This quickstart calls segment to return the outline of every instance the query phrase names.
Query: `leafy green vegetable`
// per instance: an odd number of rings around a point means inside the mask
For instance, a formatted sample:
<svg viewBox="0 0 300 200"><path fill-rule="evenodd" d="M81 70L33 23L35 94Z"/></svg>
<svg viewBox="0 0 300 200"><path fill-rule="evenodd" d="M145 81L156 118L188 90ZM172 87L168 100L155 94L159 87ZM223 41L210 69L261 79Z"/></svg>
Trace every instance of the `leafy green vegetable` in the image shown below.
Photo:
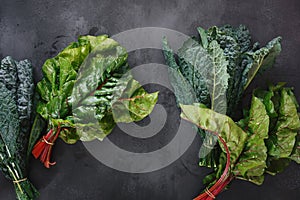
<svg viewBox="0 0 300 200"><path fill-rule="evenodd" d="M8 56L1 60L0 77L0 82L3 83L6 87L12 94L15 101L17 100L17 86L18 88L17 82L18 78L16 62L9 56Z"/></svg>
<svg viewBox="0 0 300 200"><path fill-rule="evenodd" d="M262 71L274 64L276 56L281 52L280 37L274 39L264 47L260 48L258 43L251 45L251 37L248 29L242 25L236 28L229 25L219 27L214 26L206 30L200 27L197 28L200 39L191 38L184 42L183 46L177 52L178 57L177 61L165 38L163 40L163 51L166 62L172 70L169 71L170 82L174 89L176 98L178 103L185 104L202 103L220 113L233 117L235 108L240 101L244 91L257 73ZM199 164L202 166L212 166L216 167L217 163L213 162L220 156L219 146L214 147L216 137L211 136L207 137L207 133L199 128L199 133L205 139L200 151L200 159ZM190 94L196 94L195 98ZM214 73L217 69L218 75ZM191 88L185 90L184 87Z"/></svg>
<svg viewBox="0 0 300 200"><path fill-rule="evenodd" d="M30 122L32 110L33 83L32 74L32 66L28 60L18 62L13 60L11 57L6 57L1 61L0 74L0 168L6 178L13 181L18 199L22 200L29 199L27 200L34 199L39 195L37 191L27 178L27 169L26 171L27 160L26 153L30 127Z"/></svg>
<svg viewBox="0 0 300 200"><path fill-rule="evenodd" d="M150 114L149 111L153 110L154 106L153 102L156 102L158 97L158 93L156 92L157 93L148 94L141 86L138 82L133 79L131 79L128 83L126 88L119 99L116 99L113 101L112 108L113 115L115 122L125 122L127 123L135 121L139 121L146 117L146 116Z"/></svg>
<svg viewBox="0 0 300 200"><path fill-rule="evenodd" d="M166 62L169 67L168 70L169 74L169 78L175 93L176 97L178 103L187 104L191 104L198 101L192 86L192 81L185 78L176 62L173 51L169 46L166 38L164 36L163 41L163 50ZM201 95L200 93L200 99L203 95L205 99L210 95L205 94ZM182 72L187 72L192 68L189 68L185 71ZM205 88L207 87L204 84ZM183 60L182 58L183 62L186 62ZM198 91L202 91L204 90L200 90ZM207 92L206 88L205 91ZM202 100L204 101L207 102L205 101L207 100ZM181 65L184 66L186 65ZM198 79L201 80L203 79Z"/></svg>
<svg viewBox="0 0 300 200"><path fill-rule="evenodd" d="M45 120L38 114L37 114L34 119L32 126L32 128L30 132L30 135L28 143L27 157L27 161L29 159L33 148L38 139L39 139L40 135L41 132L44 131L46 124Z"/></svg>
<svg viewBox="0 0 300 200"><path fill-rule="evenodd" d="M210 109L206 108L202 108L196 105L181 105L182 112L181 117L186 120L199 126L203 129L220 135L225 141L229 149L230 153L230 157L231 163L235 163L242 151L244 147L245 142L247 138L247 134L230 118L226 115L220 114ZM220 145L224 153L226 153L225 149Z"/></svg>
<svg viewBox="0 0 300 200"><path fill-rule="evenodd" d="M126 50L115 41L104 35L96 37L92 36L83 36L79 38L77 43L73 43L55 57L47 60L42 68L44 77L38 84L38 91L42 99L38 105L37 111L47 122L49 131L34 147L33 153L36 158L40 157L45 166L48 167L55 163L50 162L50 154L53 144L59 135L66 143L72 144L79 140L88 141L95 139L103 140L112 130L117 122L129 122L141 120L151 112L157 100L158 93L148 94L141 86L128 72L129 68L126 62L128 56Z"/></svg>
<svg viewBox="0 0 300 200"><path fill-rule="evenodd" d="M257 97L253 97L250 110L249 118L247 128L248 126L248 132L249 136L245 145L243 152L240 157L238 162L235 165L234 172L238 178L245 179L249 181L253 182L257 184L262 184L263 179L263 175L266 167L267 151L264 140L268 138L269 124L269 117L266 110L264 104Z"/></svg>
<svg viewBox="0 0 300 200"><path fill-rule="evenodd" d="M205 44L204 49L209 46L205 43L210 43L215 40L219 43L221 48L224 50L224 54L229 63L227 69L230 76L228 82L227 96L228 106L227 114L232 115L234 110L236 106L240 100L243 92L251 82L258 71L262 71L261 72L270 67L274 64L276 57L280 53L281 49L280 40L281 42L281 37L278 37L269 42L266 46L259 49L259 44L255 43L251 48L251 37L249 31L245 26L241 25L235 29L229 25L224 26L220 27L213 26L205 31L202 27L197 30L201 30L200 35L200 43Z"/></svg>
<svg viewBox="0 0 300 200"><path fill-rule="evenodd" d="M249 85L257 73L259 71L263 71L272 66L274 65L275 59L279 54L281 51L281 44L280 46L281 37L277 37L271 41L264 47L260 49L253 52L249 52L247 55L249 60L249 63L243 73L244 78L243 81L244 89L246 89Z"/></svg>
<svg viewBox="0 0 300 200"><path fill-rule="evenodd" d="M182 112L181 117L198 126L205 130L219 134L219 145L222 151L215 161L216 165L213 173L208 175L203 182L208 185L209 192L216 196L220 192L235 178L246 180L254 183L258 185L262 184L264 180L264 174L267 173L274 175L284 170L292 160L299 162L299 140L295 138L300 129L300 120L297 112L298 104L291 88L286 88L282 82L277 85L270 87L268 91L257 89L253 94L250 110L245 113L245 118L236 123L229 117L216 112L211 109L200 107L197 105L181 105ZM204 199L209 195L205 192L195 199ZM222 177L228 169L227 178ZM230 160L230 168L227 167L228 160ZM222 145L224 141L226 145Z"/></svg>
<svg viewBox="0 0 300 200"><path fill-rule="evenodd" d="M229 75L227 73L227 67L228 63L225 58L222 50L216 41L212 41L209 45L208 52L199 44L193 44L193 47L186 47L186 49L182 49L178 52L179 56L183 58L186 62L194 66L194 74L199 74L203 79L210 94L211 104L211 109L216 111L222 114L226 114L226 90L227 88Z"/></svg>
<svg viewBox="0 0 300 200"><path fill-rule="evenodd" d="M280 104L278 112L278 117L277 122L270 137L267 141L269 151L268 153L272 156L276 158L285 158L289 157L293 150L297 134L300 129L300 121L297 112L297 108L293 100L293 95L289 89L282 88L280 92L281 97L280 98Z"/></svg>
<svg viewBox="0 0 300 200"><path fill-rule="evenodd" d="M294 149L292 153L289 158L299 164L300 164L300 132L298 132L296 144L294 147ZM300 119L300 116L299 117Z"/></svg>
<svg viewBox="0 0 300 200"><path fill-rule="evenodd" d="M263 91L259 90L255 92L263 101L268 112L270 117L270 130L269 137L266 141L266 145L268 149L269 156L267 162L267 172L274 175L284 170L285 167L290 163L290 159L294 160L299 163L299 155L298 157L299 152L296 141L298 133L300 129L300 121L299 116L297 112L298 104L294 95L291 88L284 87L285 83L280 83L275 86L270 86L269 91Z"/></svg>

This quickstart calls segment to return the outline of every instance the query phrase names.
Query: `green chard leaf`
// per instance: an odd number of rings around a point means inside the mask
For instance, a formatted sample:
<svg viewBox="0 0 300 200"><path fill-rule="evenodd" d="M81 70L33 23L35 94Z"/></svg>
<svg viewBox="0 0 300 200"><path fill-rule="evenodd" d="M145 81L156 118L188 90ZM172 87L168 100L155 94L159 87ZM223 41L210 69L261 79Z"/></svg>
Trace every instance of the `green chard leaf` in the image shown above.
<svg viewBox="0 0 300 200"><path fill-rule="evenodd" d="M76 83L73 89L71 99L68 101L74 106L78 105L84 99L90 96L91 92L95 91L99 85L101 85L110 75L114 71L126 63L127 55L126 49L122 47L115 41L108 38L95 48L89 55L85 61L81 66L77 76Z"/></svg>
<svg viewBox="0 0 300 200"><path fill-rule="evenodd" d="M243 152L240 156L239 160L236 164L233 172L238 178L247 180L259 185L264 181L263 175L265 171L266 166L267 154L267 148L265 144L264 140L268 138L269 124L269 117L266 110L264 104L257 97L253 97L250 110L249 118L247 128L248 126L248 132L249 136L246 142Z"/></svg>
<svg viewBox="0 0 300 200"><path fill-rule="evenodd" d="M128 83L126 88L122 94L120 98L113 102L112 106L112 110L115 123L116 122L123 122L127 123L141 120L151 113L150 112L154 109L155 103L152 102L157 102L158 98L158 94L157 92L150 94L147 93L141 86L138 82L133 79L131 79Z"/></svg>
<svg viewBox="0 0 300 200"><path fill-rule="evenodd" d="M79 140L86 141L90 141L96 139L103 140L112 130L115 126L117 122L128 122L137 121L142 119L151 113L157 101L158 93L149 94L133 79L132 75L126 75L129 68L127 64L127 54L126 49L121 46L115 41L106 35L99 36L83 36L79 37L78 42L72 43L55 57L47 60L42 68L44 77L37 85L37 91L41 97L36 109L38 114L46 121L48 132L42 139L38 141L32 152L35 158L39 158L43 162L45 167L49 168L51 164L50 162L51 148L47 148L50 143L54 143L59 136L65 143L73 144ZM36 121L36 127L33 127L31 141L32 143L36 138L36 133L41 127L41 121ZM129 115L124 115L125 109ZM128 91L132 92L130 97Z"/></svg>
<svg viewBox="0 0 300 200"><path fill-rule="evenodd" d="M232 119L225 115L216 112L210 109L200 107L196 105L181 105L182 112L181 115L182 118L198 126L207 131L215 133L219 135L223 138L228 146L231 155L230 160L233 165L237 160L241 153L244 147L246 140L248 136ZM220 145L224 153L226 152L222 145Z"/></svg>
<svg viewBox="0 0 300 200"><path fill-rule="evenodd" d="M127 56L127 51L115 41L108 38L94 49L83 63L80 68L73 90L72 94L67 102L72 104L73 122L76 129L76 133L78 138L83 141L89 141L95 139L103 140L112 130L117 122L128 122L139 121L151 113L157 100L158 93L148 94L141 86L138 82L134 80L131 74L126 72L130 69L126 64ZM73 142L76 138L70 140L71 133L62 133L61 136L65 142Z"/></svg>
<svg viewBox="0 0 300 200"><path fill-rule="evenodd" d="M276 158L286 158L290 156L294 148L296 140L296 136L300 129L300 122L297 111L297 106L294 100L294 96L290 89L284 88L280 91L280 102L278 113L278 117L277 122L274 128L272 128L273 131L267 141L268 150L268 154Z"/></svg>
<svg viewBox="0 0 300 200"><path fill-rule="evenodd" d="M54 118L63 118L67 116L71 111L70 107L67 102L68 97L72 94L72 90L77 76L77 71L79 67L83 61L92 49L92 47L90 43L85 36L79 38L79 41L70 45L55 57L47 60L43 66L42 70L44 77L37 85L37 90L41 97L45 101L40 101L37 107L37 111L44 119L48 120ZM99 36L97 40L101 42L107 38L105 34L104 36Z"/></svg>
<svg viewBox="0 0 300 200"><path fill-rule="evenodd" d="M298 132L298 136L297 140L298 139L293 151L289 158L299 164L300 164L300 137Z"/></svg>
<svg viewBox="0 0 300 200"><path fill-rule="evenodd" d="M285 83L279 83L275 86L271 85L268 91L266 91L259 89L254 92L254 95L261 99L264 104L268 114L270 118L269 133L269 138L265 142L268 149L267 170L266 172L273 175L283 171L288 164L289 164L291 159L297 161L297 147L296 136L300 129L300 125L299 116L297 116L297 112L298 104L294 95L291 88L284 88Z"/></svg>

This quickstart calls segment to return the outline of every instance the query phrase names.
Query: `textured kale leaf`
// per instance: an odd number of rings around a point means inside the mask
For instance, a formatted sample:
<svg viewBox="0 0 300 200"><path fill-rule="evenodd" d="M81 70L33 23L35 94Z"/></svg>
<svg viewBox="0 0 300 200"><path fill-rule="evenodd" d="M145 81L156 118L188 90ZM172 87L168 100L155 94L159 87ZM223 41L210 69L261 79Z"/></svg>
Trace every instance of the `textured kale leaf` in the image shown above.
<svg viewBox="0 0 300 200"><path fill-rule="evenodd" d="M251 37L248 29L243 25L238 26L240 27L235 28L229 25L224 25L226 26L218 27L214 26L206 30L200 27L198 29L200 37L200 42L202 45L204 40L207 44L203 47L207 48L209 43L211 43L215 39L224 51L224 54L229 63L227 69L230 76L228 81L227 98L227 113L229 116L233 115L234 111L242 96L243 92L249 85L258 72L262 72L273 65L277 56L278 56L281 51L281 44L280 46L281 37L278 37L269 42L266 46L259 49L259 45L257 42L251 47Z"/></svg>
<svg viewBox="0 0 300 200"><path fill-rule="evenodd" d="M0 85L0 91L1 89L0 95L1 109L1 113L0 118L1 116L0 124L1 122L0 129L3 148L3 149L7 148L10 154L15 156L18 155L19 150L23 144L19 144L18 137L20 133L20 122L19 118L17 105L14 99L13 100L13 95L6 87L2 82ZM4 152L6 151L1 151Z"/></svg>
<svg viewBox="0 0 300 200"><path fill-rule="evenodd" d="M279 54L281 51L281 46L280 41L281 43L281 37L277 37L271 41L264 47L253 52L249 52L247 53L248 63L246 67L243 72L243 75L242 84L245 90L247 88L257 73L257 72L262 71L260 72L264 71L269 68L274 64L276 58Z"/></svg>
<svg viewBox="0 0 300 200"><path fill-rule="evenodd" d="M191 80L190 80L185 77L191 77L184 74L184 75L181 73L188 73L192 67L184 67L187 65L184 59L180 59L180 62L185 62L181 64L181 69L177 64L176 59L175 59L173 51L169 46L166 38L164 36L163 41L163 51L167 65L169 66L168 70L170 82L174 90L174 91L178 105L180 103L188 105L188 104L192 104L195 102L202 102L206 105L208 103L207 98L209 98L209 95L206 87L207 86L200 83L200 87L201 87L205 86L205 89L200 89L196 91L194 91L193 85L194 85ZM201 94L196 94L197 91L201 92ZM204 90L207 94L202 94ZM200 82L203 79L199 79Z"/></svg>
<svg viewBox="0 0 300 200"><path fill-rule="evenodd" d="M0 80L12 94L15 101L17 100L17 93L18 81L17 68L15 60L12 59L12 57L8 56L1 60L0 75Z"/></svg>
<svg viewBox="0 0 300 200"><path fill-rule="evenodd" d="M31 121L33 106L33 99L34 87L32 70L32 66L29 60L17 61L13 60L11 56L7 56L1 61L0 74L0 82L4 84L6 88L10 91L15 102L17 106L18 113L18 117L20 122L20 134L17 141L24 144L19 147L23 150L19 150L25 153L27 150L27 144L31 125ZM22 162L22 168L25 172L25 163L27 162Z"/></svg>
<svg viewBox="0 0 300 200"><path fill-rule="evenodd" d="M24 200L29 200L34 199L38 196L38 192L26 177L27 173L26 168L27 159L26 158L26 151L27 141L25 133L22 131L21 124L24 118L20 118L18 111L18 105L14 98L16 94L13 94L6 86L3 82L0 82L0 167L5 177L13 181L17 195L17 199Z"/></svg>

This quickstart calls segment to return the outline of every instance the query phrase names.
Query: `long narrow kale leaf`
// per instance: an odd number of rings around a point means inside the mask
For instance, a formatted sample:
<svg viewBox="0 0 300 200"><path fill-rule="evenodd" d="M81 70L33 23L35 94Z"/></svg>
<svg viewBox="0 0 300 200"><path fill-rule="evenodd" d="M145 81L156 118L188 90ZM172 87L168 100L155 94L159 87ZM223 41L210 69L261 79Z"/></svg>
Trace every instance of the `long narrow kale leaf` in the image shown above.
<svg viewBox="0 0 300 200"><path fill-rule="evenodd" d="M27 157L26 153L27 149L27 143L29 135L32 106L33 85L32 72L32 67L29 61L25 60L20 62L14 61L10 56L2 60L0 70L1 74L0 79L0 144L0 164L1 170L7 179L13 180L18 200L29 200L34 199L38 196L38 192L28 180L26 167L27 161Z"/></svg>
<svg viewBox="0 0 300 200"><path fill-rule="evenodd" d="M17 98L17 93L18 79L16 62L9 56L8 56L1 60L0 75L0 82L1 82L5 85L8 90L10 90L13 96L13 98L16 102Z"/></svg>

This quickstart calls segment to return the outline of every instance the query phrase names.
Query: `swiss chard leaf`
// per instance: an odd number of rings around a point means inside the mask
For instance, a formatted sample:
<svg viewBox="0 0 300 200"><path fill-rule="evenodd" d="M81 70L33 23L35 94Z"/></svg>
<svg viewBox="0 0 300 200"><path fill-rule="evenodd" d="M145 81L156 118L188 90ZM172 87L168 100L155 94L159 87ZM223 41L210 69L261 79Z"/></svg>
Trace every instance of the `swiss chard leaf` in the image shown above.
<svg viewBox="0 0 300 200"><path fill-rule="evenodd" d="M205 130L218 134L224 139L229 149L230 155L230 160L232 164L234 164L243 150L246 140L248 136L232 119L225 115L216 112L210 109L206 108L202 108L198 106L194 105L181 105L182 112L181 115L182 118L200 127ZM224 153L226 152L222 145L221 147Z"/></svg>
<svg viewBox="0 0 300 200"><path fill-rule="evenodd" d="M86 57L90 52L96 45L96 43L99 44L107 38L106 34L101 36L94 37L84 36L80 37L77 43L73 43L66 48L55 57L47 60L43 66L42 70L44 77L37 85L37 90L44 101L40 101L37 110L40 115L46 120L51 119L64 118L71 112L70 106L67 101L68 97L72 94L72 90L77 76L77 72L79 67Z"/></svg>
<svg viewBox="0 0 300 200"><path fill-rule="evenodd" d="M139 121L146 117L153 109L155 105L156 104L152 102L157 102L158 98L158 93L156 92L157 93L148 94L141 86L138 82L133 79L131 79L128 83L126 88L122 94L120 98L115 100L112 105L112 110L115 123L116 122L124 122L128 123L130 122Z"/></svg>
<svg viewBox="0 0 300 200"><path fill-rule="evenodd" d="M297 163L300 164L300 142L298 138L298 141L295 146L294 149L294 150L290 156L289 158L292 160L293 160Z"/></svg>
<svg viewBox="0 0 300 200"><path fill-rule="evenodd" d="M269 158L267 162L267 165L268 167L266 171L268 174L275 175L284 171L289 164L290 164L291 160L288 158L278 158L280 159L273 158Z"/></svg>
<svg viewBox="0 0 300 200"><path fill-rule="evenodd" d="M108 77L110 77L110 73L114 72L117 69L126 63L127 55L126 49L120 46L117 42L113 40L108 38L95 48L89 55L85 61L81 66L77 77L75 86L74 86L71 98L69 102L72 103L73 107L78 105L91 94L91 92L95 91L99 85L105 82Z"/></svg>
<svg viewBox="0 0 300 200"><path fill-rule="evenodd" d="M270 137L267 141L268 149L268 154L276 158L286 158L290 156L294 148L295 143L297 134L300 129L300 122L297 111L297 106L294 101L294 96L290 90L283 87L280 93L280 103L278 113L278 117L277 122L274 128L272 128L273 131Z"/></svg>
<svg viewBox="0 0 300 200"><path fill-rule="evenodd" d="M157 100L157 93L149 94L145 91L137 81L133 80L132 75L127 73L129 69L126 62L128 56L126 50L115 41L111 39L107 38L105 40L101 40L101 44L95 46L83 63L82 63L74 85L71 89L72 93L68 99L68 104L72 104L72 115L62 123L69 127L69 129L63 130L59 136L67 143L73 143L77 140L88 141L95 139L103 140L112 130L117 122L129 122L141 120L151 112Z"/></svg>
<svg viewBox="0 0 300 200"><path fill-rule="evenodd" d="M255 183L260 185L263 181L263 175L265 171L266 166L267 154L267 148L265 144L264 140L268 138L269 124L269 117L266 110L264 104L257 97L253 97L250 110L249 118L247 128L248 126L248 132L249 136L246 142L243 152L240 157L234 168L234 172L238 178L244 179Z"/></svg>

